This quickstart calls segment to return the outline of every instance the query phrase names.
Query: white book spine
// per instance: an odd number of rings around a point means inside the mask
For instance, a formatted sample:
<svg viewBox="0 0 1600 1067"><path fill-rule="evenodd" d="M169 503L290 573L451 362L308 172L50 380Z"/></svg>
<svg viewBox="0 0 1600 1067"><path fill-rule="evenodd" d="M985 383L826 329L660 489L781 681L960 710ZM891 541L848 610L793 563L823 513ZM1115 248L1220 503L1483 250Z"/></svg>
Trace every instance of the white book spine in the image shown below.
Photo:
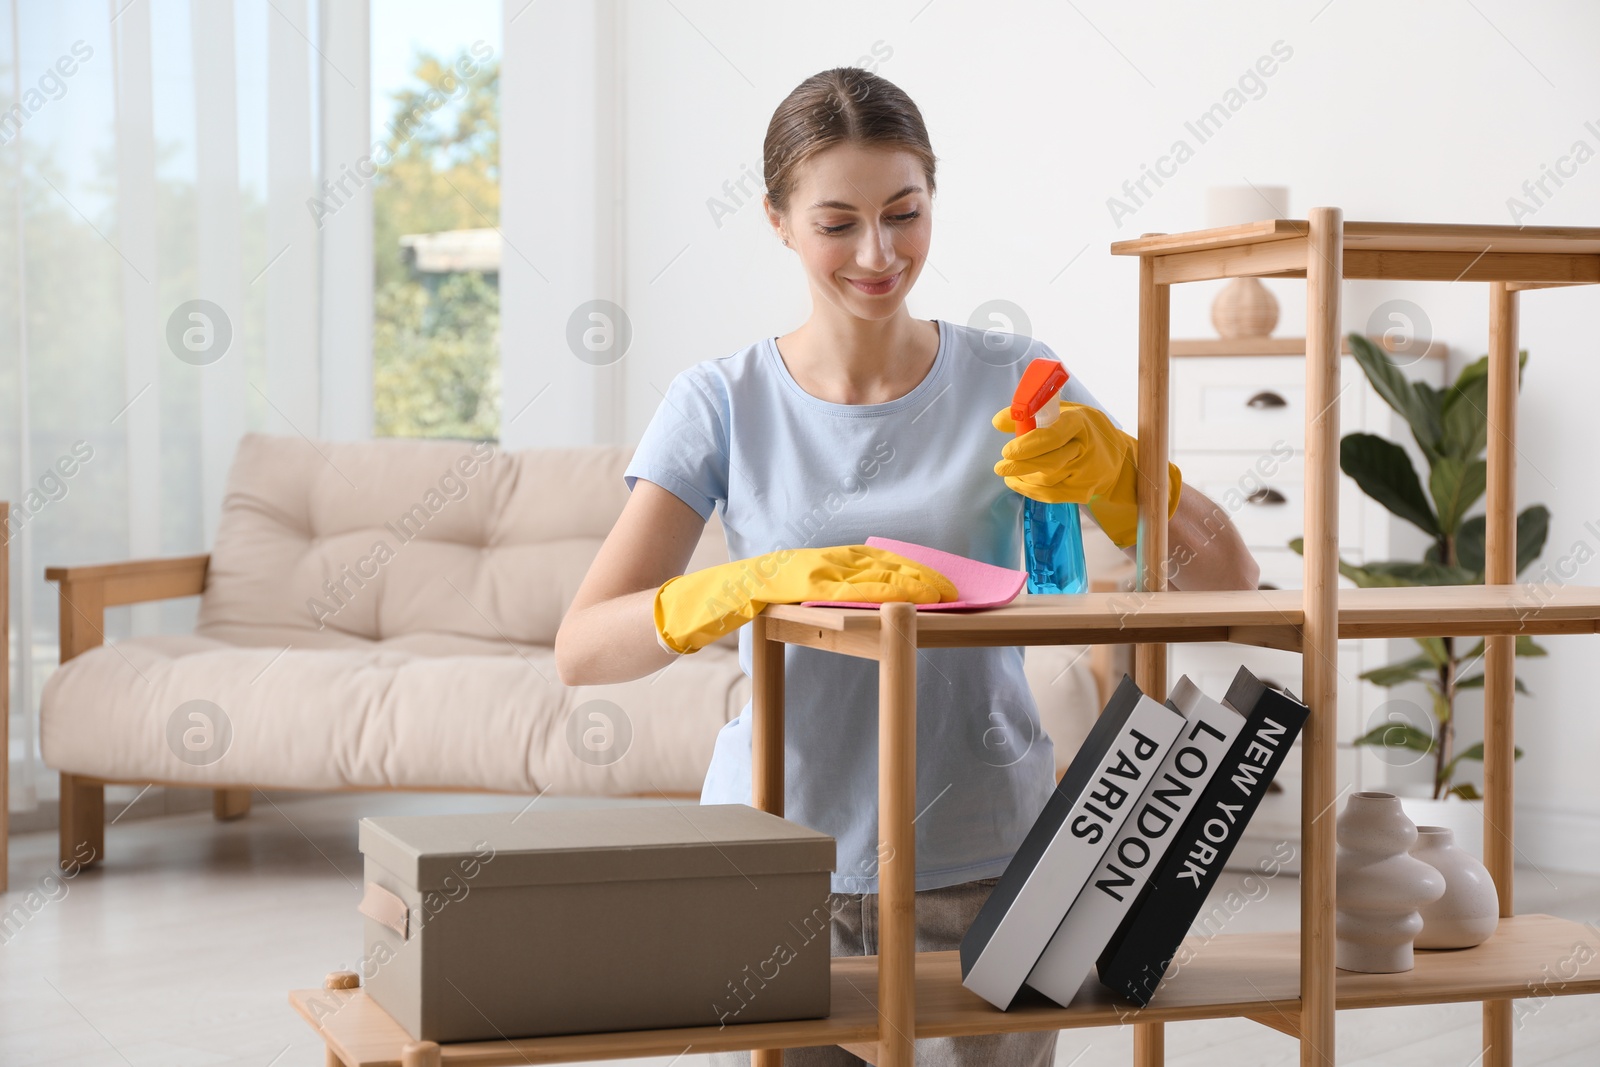
<svg viewBox="0 0 1600 1067"><path fill-rule="evenodd" d="M1069 1004L1091 972L1097 958L1126 915L1175 834L1180 829L1246 721L1240 713L1205 696L1185 677L1173 689L1172 703L1188 714L1179 736L1093 872L1028 975L1027 984L1064 1007Z"/></svg>
<svg viewBox="0 0 1600 1067"><path fill-rule="evenodd" d="M1077 800L963 981L963 985L1000 1009L1008 1008L1051 936L1115 836L1186 722L1184 716L1143 695L1086 788Z"/></svg>

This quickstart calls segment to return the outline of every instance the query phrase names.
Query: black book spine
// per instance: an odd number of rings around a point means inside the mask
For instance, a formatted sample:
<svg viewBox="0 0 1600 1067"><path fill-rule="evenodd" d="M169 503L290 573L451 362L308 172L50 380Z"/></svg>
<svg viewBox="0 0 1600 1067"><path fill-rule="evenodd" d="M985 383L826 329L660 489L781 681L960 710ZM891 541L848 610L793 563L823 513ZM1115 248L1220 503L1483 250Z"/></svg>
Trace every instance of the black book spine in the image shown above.
<svg viewBox="0 0 1600 1067"><path fill-rule="evenodd" d="M1268 786L1284 762L1310 711L1306 706L1280 692L1267 688L1242 668L1228 694L1228 702L1239 711L1250 707L1247 721L1185 823L1172 840L1147 884L1097 960L1100 984L1143 1005L1149 1004L1165 973Z"/></svg>

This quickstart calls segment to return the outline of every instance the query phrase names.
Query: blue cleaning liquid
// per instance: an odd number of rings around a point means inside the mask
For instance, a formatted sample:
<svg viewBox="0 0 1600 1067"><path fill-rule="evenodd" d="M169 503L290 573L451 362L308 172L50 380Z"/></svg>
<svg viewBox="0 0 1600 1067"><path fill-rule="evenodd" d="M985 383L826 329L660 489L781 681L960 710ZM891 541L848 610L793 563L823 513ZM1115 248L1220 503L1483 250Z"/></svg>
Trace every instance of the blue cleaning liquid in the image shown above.
<svg viewBox="0 0 1600 1067"><path fill-rule="evenodd" d="M1071 503L1046 503L1024 496L1023 525L1028 592L1049 594L1085 592L1088 585L1078 506Z"/></svg>

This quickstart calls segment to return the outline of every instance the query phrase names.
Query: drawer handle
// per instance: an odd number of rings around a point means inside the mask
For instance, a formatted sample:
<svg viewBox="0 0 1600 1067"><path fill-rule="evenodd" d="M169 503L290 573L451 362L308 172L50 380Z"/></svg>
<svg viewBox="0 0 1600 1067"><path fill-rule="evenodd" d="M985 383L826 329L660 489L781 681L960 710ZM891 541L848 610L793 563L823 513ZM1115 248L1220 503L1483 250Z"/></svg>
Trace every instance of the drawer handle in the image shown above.
<svg viewBox="0 0 1600 1067"><path fill-rule="evenodd" d="M1246 401L1247 406L1258 409L1266 409L1286 407L1288 402L1279 394L1273 391L1268 390L1257 393Z"/></svg>
<svg viewBox="0 0 1600 1067"><path fill-rule="evenodd" d="M1280 492L1269 487L1259 489L1246 498L1247 502L1254 505L1269 506L1281 505L1287 503L1287 497Z"/></svg>

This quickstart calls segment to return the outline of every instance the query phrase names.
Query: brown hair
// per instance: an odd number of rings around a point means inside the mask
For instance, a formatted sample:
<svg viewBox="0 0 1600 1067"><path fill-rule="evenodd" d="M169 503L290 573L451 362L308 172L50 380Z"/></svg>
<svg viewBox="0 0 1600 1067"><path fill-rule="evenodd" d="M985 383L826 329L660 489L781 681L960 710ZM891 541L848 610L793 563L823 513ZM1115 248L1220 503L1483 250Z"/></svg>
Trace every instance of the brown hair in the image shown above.
<svg viewBox="0 0 1600 1067"><path fill-rule="evenodd" d="M764 144L764 180L773 210L786 214L798 167L815 154L837 144L850 143L908 150L920 160L931 195L934 191L936 161L919 108L898 86L860 67L838 67L812 75L799 84L776 109L770 121Z"/></svg>

